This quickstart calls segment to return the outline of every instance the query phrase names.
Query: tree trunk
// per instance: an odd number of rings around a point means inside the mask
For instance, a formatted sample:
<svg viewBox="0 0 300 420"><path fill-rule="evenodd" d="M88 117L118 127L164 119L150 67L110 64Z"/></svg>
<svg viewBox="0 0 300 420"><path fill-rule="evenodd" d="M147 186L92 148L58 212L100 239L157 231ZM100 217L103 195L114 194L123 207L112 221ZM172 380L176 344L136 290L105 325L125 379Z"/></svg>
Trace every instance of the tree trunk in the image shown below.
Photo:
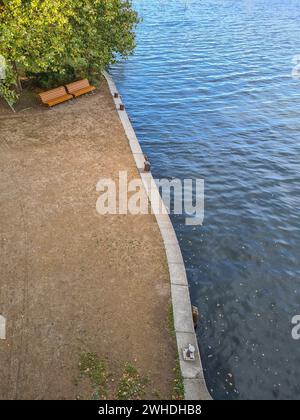
<svg viewBox="0 0 300 420"><path fill-rule="evenodd" d="M13 63L13 67L16 73L17 77L17 87L19 92L22 92L22 87L18 73L17 65L15 61Z"/></svg>

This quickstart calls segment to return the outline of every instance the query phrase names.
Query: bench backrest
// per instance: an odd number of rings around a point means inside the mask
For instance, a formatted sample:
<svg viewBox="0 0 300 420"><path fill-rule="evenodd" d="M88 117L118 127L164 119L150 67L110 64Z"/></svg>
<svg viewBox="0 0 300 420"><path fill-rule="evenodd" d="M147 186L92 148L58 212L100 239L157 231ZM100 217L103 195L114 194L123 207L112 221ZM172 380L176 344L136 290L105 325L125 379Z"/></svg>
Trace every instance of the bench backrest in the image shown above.
<svg viewBox="0 0 300 420"><path fill-rule="evenodd" d="M71 83L65 86L70 94L79 90L89 87L90 85L89 81L86 79L82 79L84 80L81 80Z"/></svg>
<svg viewBox="0 0 300 420"><path fill-rule="evenodd" d="M65 87L62 86L45 92L40 93L39 96L44 103L52 100L58 98L67 94Z"/></svg>

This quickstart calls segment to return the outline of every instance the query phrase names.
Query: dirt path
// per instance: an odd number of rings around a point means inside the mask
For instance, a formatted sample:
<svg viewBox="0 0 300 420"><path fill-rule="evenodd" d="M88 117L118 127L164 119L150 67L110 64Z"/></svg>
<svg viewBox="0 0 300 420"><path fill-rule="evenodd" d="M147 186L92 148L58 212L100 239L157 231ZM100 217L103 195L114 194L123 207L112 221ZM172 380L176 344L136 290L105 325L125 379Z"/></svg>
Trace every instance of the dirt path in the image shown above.
<svg viewBox="0 0 300 420"><path fill-rule="evenodd" d="M175 344L168 331L167 322L170 297L169 278L162 241L154 217L150 215L134 216L127 215L101 216L96 212L96 183L102 177L116 179L120 170L127 170L129 179L139 177L132 156L106 84L103 81L97 94L49 110L36 106L13 115L0 108L0 312L7 320L7 340L0 340L0 399L60 399L91 398L92 392L90 380L80 378L78 364L82 354L95 353L105 363L108 376L108 396L115 396L118 380L125 362L130 362L152 381L147 388L146 397L171 397L174 376Z"/></svg>

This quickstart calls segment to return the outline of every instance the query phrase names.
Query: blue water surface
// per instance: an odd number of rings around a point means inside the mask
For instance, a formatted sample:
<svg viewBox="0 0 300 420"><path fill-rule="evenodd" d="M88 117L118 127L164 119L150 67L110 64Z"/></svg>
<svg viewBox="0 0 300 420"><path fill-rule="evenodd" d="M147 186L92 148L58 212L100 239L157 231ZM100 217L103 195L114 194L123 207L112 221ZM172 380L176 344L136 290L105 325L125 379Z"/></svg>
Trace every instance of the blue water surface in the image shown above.
<svg viewBox="0 0 300 420"><path fill-rule="evenodd" d="M300 54L300 0L135 0L134 5L143 20L137 31L137 47L135 53L127 62L116 65L111 70L122 95L144 151L151 160L154 177L205 178L205 219L202 227L186 227L182 215L172 217L185 260L193 303L199 307L202 321L197 331L208 388L215 399L300 399L300 341L293 340L291 318L300 312L300 164L300 81L291 77L293 56Z"/></svg>

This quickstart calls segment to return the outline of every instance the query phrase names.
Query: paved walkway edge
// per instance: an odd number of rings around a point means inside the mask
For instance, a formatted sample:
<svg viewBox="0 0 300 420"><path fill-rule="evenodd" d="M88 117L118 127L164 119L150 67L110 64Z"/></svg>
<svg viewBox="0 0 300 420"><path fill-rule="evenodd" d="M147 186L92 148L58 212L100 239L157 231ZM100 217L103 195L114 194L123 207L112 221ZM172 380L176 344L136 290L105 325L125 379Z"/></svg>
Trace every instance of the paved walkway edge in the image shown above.
<svg viewBox="0 0 300 420"><path fill-rule="evenodd" d="M122 102L120 95L116 98L114 96L118 91L112 78L107 72L103 72L111 93L119 116L129 143L134 158L152 207L163 209L159 213L155 213L156 219L160 229L164 244L170 273L171 290L174 318L174 324L181 370L184 383L186 400L210 400L212 399L207 389L204 376L197 340L194 330L192 317L191 304L186 272L181 252L173 226L165 207L162 201L151 173L144 171L144 155L129 118L125 110L120 110L120 106ZM195 362L190 362L184 361L182 351L188 344L192 344L196 349L196 358Z"/></svg>

